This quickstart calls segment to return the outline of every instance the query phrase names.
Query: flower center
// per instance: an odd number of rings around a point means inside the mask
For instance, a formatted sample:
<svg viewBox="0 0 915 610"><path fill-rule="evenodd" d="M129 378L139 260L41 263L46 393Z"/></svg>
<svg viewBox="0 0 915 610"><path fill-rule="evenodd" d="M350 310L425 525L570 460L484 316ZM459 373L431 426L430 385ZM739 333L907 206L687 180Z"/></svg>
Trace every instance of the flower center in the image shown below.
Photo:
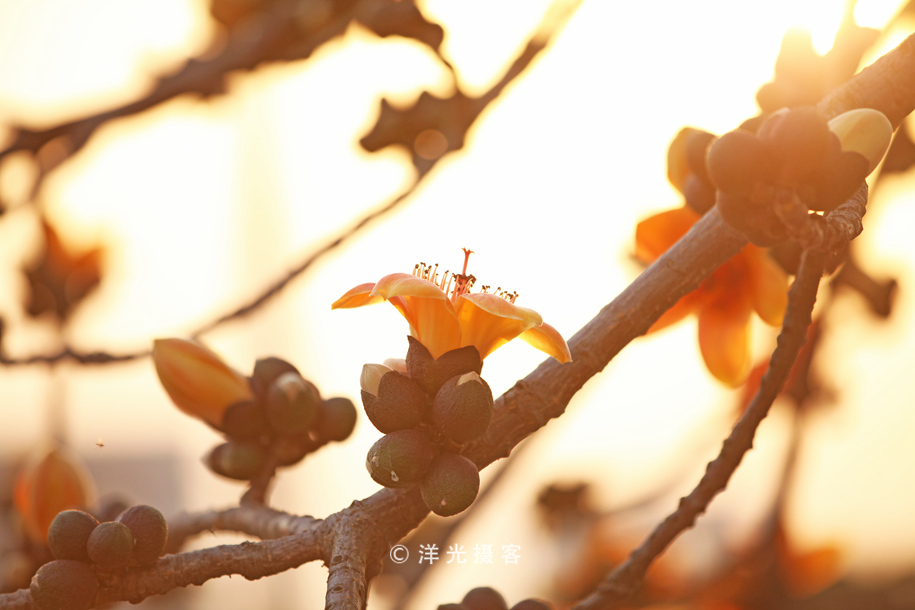
<svg viewBox="0 0 915 610"><path fill-rule="evenodd" d="M469 257L474 251L462 247L464 254L464 261L461 273L452 273L448 270L444 271L440 278L438 270L439 264L429 265L421 261L415 265L412 274L417 277L433 282L445 293L451 302L455 303L459 296L469 293L477 278L467 272ZM509 292L497 287L493 293L514 304L518 296L517 292ZM488 293L491 286L485 285L481 288L481 293Z"/></svg>

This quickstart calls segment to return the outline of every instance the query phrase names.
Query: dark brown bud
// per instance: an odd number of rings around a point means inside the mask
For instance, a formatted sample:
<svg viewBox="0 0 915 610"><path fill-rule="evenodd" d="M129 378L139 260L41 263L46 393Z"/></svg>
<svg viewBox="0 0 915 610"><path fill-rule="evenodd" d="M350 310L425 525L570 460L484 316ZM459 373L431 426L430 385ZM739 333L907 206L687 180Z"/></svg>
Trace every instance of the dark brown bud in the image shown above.
<svg viewBox="0 0 915 610"><path fill-rule="evenodd" d="M95 570L89 564L72 560L54 560L40 567L31 580L30 591L32 600L39 610L87 610L94 606L99 588L99 582Z"/></svg>
<svg viewBox="0 0 915 610"><path fill-rule="evenodd" d="M353 431L357 417L357 411L351 400L341 397L336 397L323 400L317 422L314 429L314 434L321 443L346 440Z"/></svg>
<svg viewBox="0 0 915 610"><path fill-rule="evenodd" d="M386 433L414 427L419 423L427 407L427 401L426 396L422 388L407 376L395 371L391 371L383 374L378 384L377 391L375 395L363 389L362 394L363 405L367 417L379 431Z"/></svg>
<svg viewBox="0 0 915 610"><path fill-rule="evenodd" d="M139 565L143 565L155 562L164 552L168 535L168 528L166 520L160 511L150 505L137 505L126 510L118 517L117 521L124 524L133 532L136 542L132 555Z"/></svg>
<svg viewBox="0 0 915 610"><path fill-rule="evenodd" d="M463 443L479 437L487 430L493 414L493 399L491 390L486 382L476 373L472 372L450 378L436 394L431 411L433 424L447 437L457 443Z"/></svg>
<svg viewBox="0 0 915 610"><path fill-rule="evenodd" d="M854 152L842 152L838 145L838 139L833 135L836 146L820 169L812 176L810 181L815 193L815 199L811 202L807 202L810 209L818 211L831 211L846 201L860 188L864 181L868 170L868 161L864 156Z"/></svg>
<svg viewBox="0 0 915 610"><path fill-rule="evenodd" d="M463 599L461 603L470 610L507 610L508 606L503 596L491 587L477 587L468 592Z"/></svg>
<svg viewBox="0 0 915 610"><path fill-rule="evenodd" d="M275 380L282 375L289 372L299 373L298 369L290 363L282 359L275 357L267 357L256 361L252 375L250 379L251 390L258 399L262 400L266 400L268 390Z"/></svg>
<svg viewBox="0 0 915 610"><path fill-rule="evenodd" d="M386 487L396 488L410 486L420 481L427 472L435 454L434 449L427 435L417 430L399 430L383 436L369 450L366 460L366 467L373 480Z"/></svg>
<svg viewBox="0 0 915 610"><path fill-rule="evenodd" d="M706 153L709 146L716 138L714 134L700 130L695 130L688 138L686 142L686 158L688 166L694 176L695 176L702 182L707 184L711 181L707 171L706 162Z"/></svg>
<svg viewBox="0 0 915 610"><path fill-rule="evenodd" d="M256 439L269 432L269 426L264 408L260 402L248 400L235 403L229 406L224 413L221 428L224 433L229 437L236 440L251 440Z"/></svg>
<svg viewBox="0 0 915 610"><path fill-rule="evenodd" d="M482 360L478 351L474 346L467 346L447 352L434 360L428 350L417 340L413 336L408 336L409 347L406 359L406 364L409 377L419 384L428 395L435 395L444 382L454 376L469 372L480 373L482 368Z"/></svg>
<svg viewBox="0 0 915 610"><path fill-rule="evenodd" d="M709 183L704 182L694 175L690 175L685 179L683 195L688 206L701 215L705 213L714 206L716 197L715 187Z"/></svg>
<svg viewBox="0 0 915 610"><path fill-rule="evenodd" d="M753 191L757 184L770 178L773 174L774 163L762 143L756 135L748 131L736 130L724 134L709 146L707 154L707 162L709 177L716 188L733 195L745 195Z"/></svg>
<svg viewBox="0 0 915 610"><path fill-rule="evenodd" d="M103 570L112 570L127 567L132 557L135 544L135 538L131 529L124 524L114 521L99 524L92 532L87 542L87 553L92 561Z"/></svg>
<svg viewBox="0 0 915 610"><path fill-rule="evenodd" d="M56 559L68 559L86 562L91 561L87 553L86 546L90 535L99 523L95 517L85 512L77 510L67 510L59 513L51 523L48 533L48 543L51 551Z"/></svg>
<svg viewBox="0 0 915 610"><path fill-rule="evenodd" d="M310 429L315 422L319 414L321 399L317 388L310 382L302 378L298 373L288 372L279 376L273 383L268 391L265 406L268 422L277 433L288 435L300 434Z"/></svg>
<svg viewBox="0 0 915 610"><path fill-rule="evenodd" d="M261 446L252 443L235 441L230 441L214 448L204 459L205 464L215 473L235 480L250 480L262 467L266 459L266 452Z"/></svg>
<svg viewBox="0 0 915 610"><path fill-rule="evenodd" d="M420 486L423 501L430 510L439 516L450 516L460 513L472 504L478 494L480 482L479 473L475 464L467 458L453 453L443 453L433 460L426 475Z"/></svg>
<svg viewBox="0 0 915 610"><path fill-rule="evenodd" d="M814 106L802 106L781 110L770 115L758 130L757 135L780 167L780 177L792 180L802 178L819 168L825 160L831 133L825 118Z"/></svg>
<svg viewBox="0 0 915 610"><path fill-rule="evenodd" d="M530 598L522 601L512 606L511 610L553 610L553 606L548 602L538 599Z"/></svg>

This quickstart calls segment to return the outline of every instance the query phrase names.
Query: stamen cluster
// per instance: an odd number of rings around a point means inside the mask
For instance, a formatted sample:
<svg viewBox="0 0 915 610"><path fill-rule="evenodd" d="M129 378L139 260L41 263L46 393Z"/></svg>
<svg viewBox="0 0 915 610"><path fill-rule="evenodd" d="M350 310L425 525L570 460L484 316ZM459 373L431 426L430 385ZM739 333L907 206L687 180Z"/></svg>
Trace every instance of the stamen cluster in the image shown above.
<svg viewBox="0 0 915 610"><path fill-rule="evenodd" d="M414 267L412 274L417 277L430 281L440 288L447 296L451 302L455 303L458 297L469 292L477 280L475 276L467 273L469 255L474 252L462 247L465 256L462 273L452 273L448 270L444 271L439 278L438 263L430 265L423 262L417 263ZM519 295L516 291L510 292L499 287L492 293L514 304ZM491 287L485 284L481 289L481 293L488 293Z"/></svg>

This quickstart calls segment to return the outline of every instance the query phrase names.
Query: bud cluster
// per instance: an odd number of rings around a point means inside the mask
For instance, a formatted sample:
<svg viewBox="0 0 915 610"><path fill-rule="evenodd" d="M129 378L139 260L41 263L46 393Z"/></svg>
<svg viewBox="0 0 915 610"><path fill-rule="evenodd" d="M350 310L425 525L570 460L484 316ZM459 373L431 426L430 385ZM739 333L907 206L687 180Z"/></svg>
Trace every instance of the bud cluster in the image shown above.
<svg viewBox="0 0 915 610"><path fill-rule="evenodd" d="M460 603L451 603L439 605L437 610L552 610L553 606L547 602L533 598L522 600L510 608L502 595L492 587L478 587L469 591L464 597Z"/></svg>
<svg viewBox="0 0 915 610"><path fill-rule="evenodd" d="M718 191L717 204L722 217L758 246L770 246L789 238L788 211L798 207L806 212L827 212L839 206L854 194L866 177L878 164L889 144L893 129L886 117L874 109L857 109L840 115L828 122L814 107L798 107L777 111L763 120L755 132L742 128L725 134L708 145L706 157L707 175Z"/></svg>
<svg viewBox="0 0 915 610"><path fill-rule="evenodd" d="M431 511L442 516L451 516L464 510L474 501L479 490L479 473L475 464L459 453L464 444L480 437L486 432L493 414L493 397L489 386L480 376L482 361L476 347L469 346L449 351L435 360L423 345L413 337L408 337L410 344L406 360L364 365L361 379L362 397L365 413L374 426L385 435L372 446L367 455L366 466L373 479L384 487L401 488L419 484L424 502Z"/></svg>
<svg viewBox="0 0 915 610"><path fill-rule="evenodd" d="M55 560L43 565L32 578L30 589L32 600L40 610L86 610L94 606L99 588L98 571L106 572L154 563L164 552L168 533L167 523L160 511L148 505L136 505L122 512L114 521L100 522L91 514L78 510L65 510L56 515L48 529L48 544Z"/></svg>
<svg viewBox="0 0 915 610"><path fill-rule="evenodd" d="M355 425L356 411L351 401L345 398L322 399L316 386L301 375L295 366L280 358L270 357L257 360L249 380L251 398L232 403L224 411L217 427L226 435L227 441L213 449L204 460L207 466L217 474L237 480L251 480L268 461L283 466L292 465L330 441L342 441L350 435Z"/></svg>

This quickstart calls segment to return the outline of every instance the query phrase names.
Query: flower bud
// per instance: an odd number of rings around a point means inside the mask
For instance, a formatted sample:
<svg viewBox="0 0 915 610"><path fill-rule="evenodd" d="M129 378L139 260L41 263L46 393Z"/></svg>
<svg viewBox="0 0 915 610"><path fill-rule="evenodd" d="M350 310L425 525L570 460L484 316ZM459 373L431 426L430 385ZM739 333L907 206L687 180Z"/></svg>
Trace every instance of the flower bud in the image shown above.
<svg viewBox="0 0 915 610"><path fill-rule="evenodd" d="M321 405L320 414L314 430L314 435L320 443L345 440L353 432L357 416L356 408L349 399L341 397L334 397L323 401Z"/></svg>
<svg viewBox="0 0 915 610"><path fill-rule="evenodd" d="M99 524L90 535L87 544L87 552L91 560L103 570L113 570L125 567L129 564L136 541L132 531L125 524L114 521Z"/></svg>
<svg viewBox="0 0 915 610"><path fill-rule="evenodd" d="M30 591L32 601L39 610L87 610L94 606L99 589L99 581L95 571L89 564L72 560L54 560L40 567L31 580Z"/></svg>
<svg viewBox="0 0 915 610"><path fill-rule="evenodd" d="M406 364L409 376L425 391L430 395L434 395L445 382L452 377L469 372L481 373L482 361L479 351L473 346L467 346L452 350L443 354L435 360L426 347L412 336L408 337L409 347L406 359Z"/></svg>
<svg viewBox="0 0 915 610"><path fill-rule="evenodd" d="M268 357L257 360L254 367L250 383L253 393L261 400L266 400L268 390L276 379L282 375L289 372L299 373L298 369L293 365L285 360L277 357Z"/></svg>
<svg viewBox="0 0 915 610"><path fill-rule="evenodd" d="M385 374L394 370L385 365L377 364L365 364L360 375L360 386L362 391L374 396L378 396L378 390L381 379Z"/></svg>
<svg viewBox="0 0 915 610"><path fill-rule="evenodd" d="M396 431L382 437L369 450L366 460L366 467L373 480L382 485L390 488L407 487L419 482L425 475L434 457L434 450L429 438L425 433L413 429Z"/></svg>
<svg viewBox="0 0 915 610"><path fill-rule="evenodd" d="M87 551L87 543L92 532L99 524L98 520L93 516L85 512L77 510L66 510L59 513L52 522L48 531L48 544L53 555L57 559L69 559L86 562L90 561Z"/></svg>
<svg viewBox="0 0 915 610"><path fill-rule="evenodd" d="M530 598L521 601L512 606L511 610L553 610L553 606L548 602L538 599Z"/></svg>
<svg viewBox="0 0 915 610"><path fill-rule="evenodd" d="M370 381L375 390L374 394L366 389L362 389L362 398L365 412L371 422L379 431L386 433L414 427L419 423L426 409L427 401L425 393L413 380L402 374L388 369L379 380L375 378L376 371L387 368L380 365L366 365L363 369L363 381Z"/></svg>
<svg viewBox="0 0 915 610"><path fill-rule="evenodd" d="M491 390L486 382L475 372L472 372L453 377L446 382L435 396L431 412L433 424L446 436L454 442L463 443L481 436L489 426L493 413L493 399Z"/></svg>
<svg viewBox="0 0 915 610"><path fill-rule="evenodd" d="M253 440L269 433L270 427L264 407L259 401L245 400L230 405L224 412L220 428L228 437L234 440Z"/></svg>
<svg viewBox="0 0 915 610"><path fill-rule="evenodd" d="M226 410L232 404L253 398L247 379L229 366L213 352L197 342L178 339L159 339L154 342L152 357L161 383L175 405L188 414L219 428Z"/></svg>
<svg viewBox="0 0 915 610"><path fill-rule="evenodd" d="M62 511L69 509L84 509L95 502L95 487L90 475L76 456L62 449L55 448L34 454L19 473L15 486L14 499L15 505L21 517L26 532L33 540L43 543L47 541L49 527L56 516Z"/></svg>
<svg viewBox="0 0 915 610"><path fill-rule="evenodd" d="M799 106L789 109L785 108L770 115L759 128L757 135L769 152L779 162L781 177L794 181L817 169L823 162L829 146L829 131L826 120L814 106Z"/></svg>
<svg viewBox="0 0 915 610"><path fill-rule="evenodd" d="M403 358L389 358L384 360L382 364L390 369L398 372L404 374L408 374L407 369L406 360Z"/></svg>
<svg viewBox="0 0 915 610"><path fill-rule="evenodd" d="M478 587L469 591L464 597L461 602L469 610L507 610L508 606L503 596L494 589L490 587Z"/></svg>
<svg viewBox="0 0 915 610"><path fill-rule="evenodd" d="M434 459L428 469L428 473L420 485L421 494L424 502L431 511L440 516L450 516L460 513L471 505L478 494L480 482L479 473L475 464L467 458L453 453L443 453Z"/></svg>
<svg viewBox="0 0 915 610"><path fill-rule="evenodd" d="M249 480L256 475L263 465L266 459L266 454L263 448L258 445L251 443L230 441L214 448L204 459L205 464L215 473L235 480Z"/></svg>
<svg viewBox="0 0 915 610"><path fill-rule="evenodd" d="M136 541L133 551L133 557L139 565L143 565L155 562L164 552L167 540L168 530L166 519L158 509L147 505L137 505L128 509L118 516L117 521L127 526L132 532Z"/></svg>
<svg viewBox="0 0 915 610"><path fill-rule="evenodd" d="M296 372L287 372L278 377L273 383L267 393L266 412L268 420L275 431L282 434L293 435L303 433L311 427L319 414L321 399L316 387Z"/></svg>
<svg viewBox="0 0 915 610"><path fill-rule="evenodd" d="M875 109L867 108L860 108L846 112L835 117L828 122L829 129L838 136L843 152L854 152L863 156L868 162L867 174L871 173L880 162L889 146L893 132L892 125L885 115Z"/></svg>

